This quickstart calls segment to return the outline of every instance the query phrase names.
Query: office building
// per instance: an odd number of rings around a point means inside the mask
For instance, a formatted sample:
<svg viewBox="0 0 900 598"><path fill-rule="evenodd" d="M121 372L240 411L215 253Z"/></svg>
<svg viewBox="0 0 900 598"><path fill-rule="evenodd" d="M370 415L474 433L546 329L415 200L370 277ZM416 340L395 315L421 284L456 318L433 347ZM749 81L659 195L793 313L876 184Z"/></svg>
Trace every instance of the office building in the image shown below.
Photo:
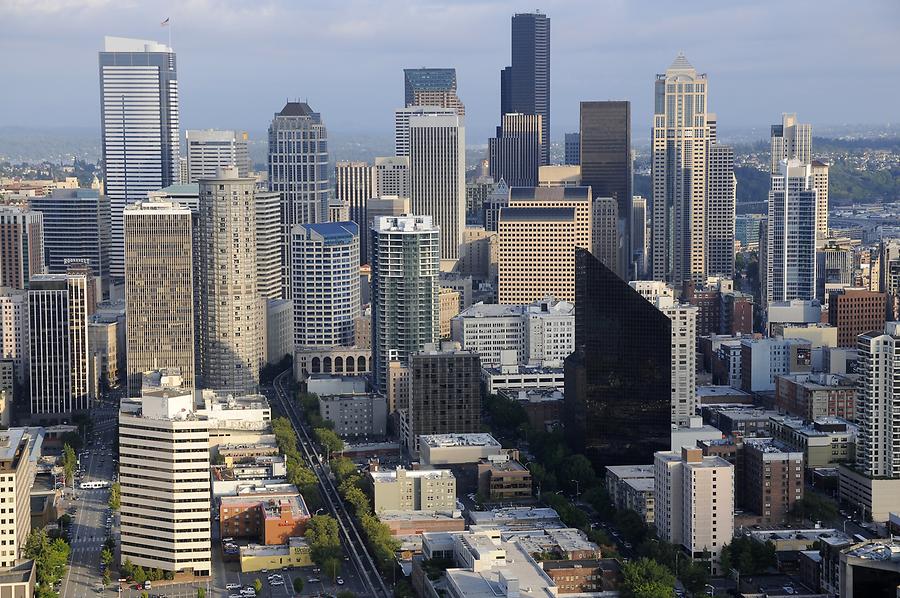
<svg viewBox="0 0 900 598"><path fill-rule="evenodd" d="M583 186L576 187L530 188L509 188L508 193L508 208L575 208L576 230L576 246L590 250L593 246L592 225L594 216L591 188Z"/></svg>
<svg viewBox="0 0 900 598"><path fill-rule="evenodd" d="M47 273L65 273L69 263L78 262L87 263L95 277L108 278L110 207L107 197L92 189L54 189L51 194L31 199L31 208L43 214L43 234Z"/></svg>
<svg viewBox="0 0 900 598"><path fill-rule="evenodd" d="M735 235L736 241L740 243L741 249L751 250L760 248L760 227L763 220L767 217L760 214L739 214L735 216Z"/></svg>
<svg viewBox="0 0 900 598"><path fill-rule="evenodd" d="M222 168L236 167L240 177L248 177L252 168L248 150L248 133L229 130L210 130L187 130L185 134L187 154L187 179L184 183L195 183L202 179L216 178Z"/></svg>
<svg viewBox="0 0 900 598"><path fill-rule="evenodd" d="M767 232L767 301L787 301L795 299L810 300L816 298L816 256L815 213L818 193L814 188L810 165L793 160L789 162L782 162L778 174L773 174L769 198Z"/></svg>
<svg viewBox="0 0 900 598"><path fill-rule="evenodd" d="M124 275L124 250L122 212L127 204L146 199L148 193L179 182L180 157L179 108L176 57L173 49L155 41L114 37L105 37L104 50L99 53L102 159L104 166L104 193L109 198L111 219L110 276L120 280Z"/></svg>
<svg viewBox="0 0 900 598"><path fill-rule="evenodd" d="M375 157L372 197L389 196L409 197L409 155L405 156Z"/></svg>
<svg viewBox="0 0 900 598"><path fill-rule="evenodd" d="M96 309L95 283L88 268L80 264L72 264L66 274L41 274L33 277L28 293L30 408L32 421L57 422L70 419L74 413L86 411L94 398L90 378L90 353L88 345L88 329L90 317Z"/></svg>
<svg viewBox="0 0 900 598"><path fill-rule="evenodd" d="M461 116L465 116L465 107L457 95L457 83L456 72L454 68L419 68L415 69L404 69L405 106L434 106L451 109Z"/></svg>
<svg viewBox="0 0 900 598"><path fill-rule="evenodd" d="M481 363L476 353L459 349L459 345L454 343L444 343L439 345L428 345L422 350L410 356L410 381L409 404L406 410L404 420L407 433L406 438L400 438L411 454L419 454L420 435L471 433L481 431L481 392L480 385Z"/></svg>
<svg viewBox="0 0 900 598"><path fill-rule="evenodd" d="M630 239L633 195L632 186L633 181L630 124L630 101L591 101L580 103L580 159L582 184L591 188L593 198L612 198L616 200L618 220L615 231L619 238L617 242L617 259L623 262L612 269L622 277L627 277L627 262L630 258L631 246ZM623 253L619 256L619 247Z"/></svg>
<svg viewBox="0 0 900 598"><path fill-rule="evenodd" d="M388 364L394 358L407 364L410 354L420 351L426 344L436 342L439 337L439 301L440 231L433 223L431 216L380 217L371 230L372 311L372 351L374 383L379 392L386 392Z"/></svg>
<svg viewBox="0 0 900 598"><path fill-rule="evenodd" d="M266 191L256 190L254 194L255 210L255 228L257 272L257 289L260 296L266 299L273 300L283 299L286 293L281 270L286 249L283 245L282 230L282 203L280 194Z"/></svg>
<svg viewBox="0 0 900 598"><path fill-rule="evenodd" d="M823 239L817 239L816 269L817 279L816 297L827 311L829 308L830 293L854 286L853 285L857 260L856 253L859 242L849 238L830 237ZM875 288L871 290L879 290Z"/></svg>
<svg viewBox="0 0 900 598"><path fill-rule="evenodd" d="M22 386L26 383L29 367L29 358L30 350L29 333L30 329L27 290L5 287L0 287L0 359L12 361L16 381Z"/></svg>
<svg viewBox="0 0 900 598"><path fill-rule="evenodd" d="M783 113L781 124L772 125L770 140L770 166L772 176L777 176L780 171L780 162L787 160L797 160L803 165L811 163L811 144L812 136L811 125L799 123L796 113Z"/></svg>
<svg viewBox="0 0 900 598"><path fill-rule="evenodd" d="M282 547L298 537L302 537L310 518L310 514L303 498L295 486L290 484L276 483L259 487L243 488L232 495L220 496L219 501L220 537L246 538L258 542L265 547Z"/></svg>
<svg viewBox="0 0 900 598"><path fill-rule="evenodd" d="M504 68L501 72L501 117L508 113L534 114L541 116L542 137L541 165L549 164L550 127L550 19L545 14L537 13L517 13L511 19L511 66Z"/></svg>
<svg viewBox="0 0 900 598"><path fill-rule="evenodd" d="M349 219L357 224L360 232L360 263L366 263L366 250L365 243L368 239L367 229L368 225L368 220L366 212L367 202L372 198L377 196L375 189L378 169L371 166L367 162L352 161L338 161L335 166L335 198L349 208ZM386 170L382 168L380 173L384 174Z"/></svg>
<svg viewBox="0 0 900 598"><path fill-rule="evenodd" d="M777 375L775 387L775 404L777 409L808 421L824 418L833 418L837 417L852 421L856 421L856 400L858 380L856 375L817 373Z"/></svg>
<svg viewBox="0 0 900 598"><path fill-rule="evenodd" d="M581 187L581 167L578 165L548 165L546 166L540 166L538 170L538 187Z"/></svg>
<svg viewBox="0 0 900 598"><path fill-rule="evenodd" d="M566 133L564 140L564 165L580 165L580 133Z"/></svg>
<svg viewBox="0 0 900 598"><path fill-rule="evenodd" d="M818 239L827 238L829 235L828 221L829 211L829 165L819 160L813 160L810 165L813 182L813 186L817 192L816 219L816 236Z"/></svg>
<svg viewBox="0 0 900 598"><path fill-rule="evenodd" d="M568 207L505 207L500 210L499 226L498 281L498 300L500 304L526 304L550 296L571 302L575 302L575 250L577 246L577 232L576 209Z"/></svg>
<svg viewBox="0 0 900 598"><path fill-rule="evenodd" d="M647 276L648 253L648 245L649 237L647 227L648 220L647 199L641 196L634 196L632 199L632 227L631 231L632 247L632 264L635 274L638 278L643 278Z"/></svg>
<svg viewBox="0 0 900 598"><path fill-rule="evenodd" d="M538 180L538 169L541 158L542 139L541 116L533 114L507 113L502 116L501 124L497 129L495 137L489 139L488 151L491 177L496 181L503 180L511 187L536 187Z"/></svg>
<svg viewBox="0 0 900 598"><path fill-rule="evenodd" d="M410 121L413 116L424 116L439 115L446 116L457 115L454 109L429 106L411 106L401 109L395 110L395 128L394 132L395 148L395 155L398 157L410 157Z"/></svg>
<svg viewBox="0 0 900 598"><path fill-rule="evenodd" d="M707 76L696 71L683 54L679 54L664 74L657 75L655 86L655 105L652 135L652 232L651 236L652 256L651 279L667 280L677 285L688 279L703 280L706 275L706 234L707 150L710 134L707 118Z"/></svg>
<svg viewBox="0 0 900 598"><path fill-rule="evenodd" d="M160 385L143 389L140 402L124 401L118 417L119 479L121 498L121 529L120 533L121 561L127 560L146 569L157 568L167 572L207 576L211 570L211 535L209 511L211 507L210 469L210 421L195 412L193 391L186 388ZM166 467L151 467L147 464L166 464Z"/></svg>
<svg viewBox="0 0 900 598"><path fill-rule="evenodd" d="M568 438L573 450L586 455L596 466L650 463L654 452L670 447L672 377L671 320L586 250L578 249L576 253L576 351L565 360L565 422Z"/></svg>
<svg viewBox="0 0 900 598"><path fill-rule="evenodd" d="M380 395L372 394L339 394L319 397L319 413L323 420L332 423L334 432L342 437L382 437L386 434L387 408L386 398Z"/></svg>
<svg viewBox="0 0 900 598"><path fill-rule="evenodd" d="M45 257L43 223L43 216L41 212L17 206L0 205L0 246L3 250L0 254L0 287L8 287L18 289L27 289L32 276L45 272Z"/></svg>
<svg viewBox="0 0 900 598"><path fill-rule="evenodd" d="M372 489L374 510L376 514L386 511L452 511L456 509L456 479L450 470L442 469L420 470L408 470L398 466L395 470L378 470L369 472L368 476Z"/></svg>
<svg viewBox="0 0 900 598"><path fill-rule="evenodd" d="M654 496L655 476L653 465L632 465L628 466L606 466L605 480L607 492L613 505L618 509L626 509L638 513L647 525L653 525L655 520L655 500Z"/></svg>
<svg viewBox="0 0 900 598"><path fill-rule="evenodd" d="M359 229L355 222L339 222L314 224L295 225L291 240L292 262L292 282L294 347L353 345L355 321L360 316Z"/></svg>
<svg viewBox="0 0 900 598"><path fill-rule="evenodd" d="M204 179L199 182L200 214L199 221L197 263L198 331L199 358L198 373L203 387L237 393L250 392L258 386L260 366L265 356L265 302L258 292L257 275L255 179L239 178L236 168L225 168L216 179Z"/></svg>
<svg viewBox="0 0 900 598"><path fill-rule="evenodd" d="M195 351L195 285L193 263L193 219L190 209L179 204L158 200L130 204L123 212L125 250L126 372L129 396L139 396L144 372L161 369L178 368L186 388L194 388L196 382Z"/></svg>
<svg viewBox="0 0 900 598"><path fill-rule="evenodd" d="M862 288L851 287L835 291L830 294L828 314L829 324L837 328L837 347L856 347L858 336L873 330L884 330L887 300L885 293L873 291Z"/></svg>
<svg viewBox="0 0 900 598"><path fill-rule="evenodd" d="M734 152L733 147L711 143L708 148L708 182L706 215L707 219L707 272L711 275L733 278L734 274L736 178L734 174Z"/></svg>
<svg viewBox="0 0 900 598"><path fill-rule="evenodd" d="M810 470L821 468L832 468L841 463L854 462L857 432L857 426L842 418L828 417L820 417L813 420L797 417L780 416L771 418L769 427L772 437L802 454L804 466Z"/></svg>
<svg viewBox="0 0 900 598"><path fill-rule="evenodd" d="M746 438L743 442L743 472L744 486L742 497L744 506L760 516L765 524L779 524L785 522L791 513L797 500L802 500L804 491L804 456L802 451L794 450L780 441L769 438Z"/></svg>
<svg viewBox="0 0 900 598"><path fill-rule="evenodd" d="M811 345L808 340L801 338L784 338L777 337L755 339L745 338L741 339L741 389L747 392L765 392L774 391L776 376L805 373L811 371Z"/></svg>
<svg viewBox="0 0 900 598"><path fill-rule="evenodd" d="M13 428L0 431L0 473L5 484L0 488L0 498L6 507L6 516L0 525L0 538L3 548L0 552L0 568L5 571L26 559L25 550L28 537L32 529L31 514L31 493L41 452L44 435L43 428ZM9 596L25 596L25 594L10 593Z"/></svg>
<svg viewBox="0 0 900 598"><path fill-rule="evenodd" d="M291 231L294 224L322 222L326 220L326 210L330 185L328 173L328 137L326 128L320 114L316 112L306 103L288 101L280 112L275 114L268 131L268 171L269 191L280 193L282 204L282 247L289 248ZM285 292L289 294L290 280L289 252L284 251L282 272Z"/></svg>
<svg viewBox="0 0 900 598"><path fill-rule="evenodd" d="M489 434L483 433L472 433L470 434L452 434L422 435L420 439L420 462L425 465L432 466L471 464L476 464L485 459L501 456L505 454L501 444Z"/></svg>
<svg viewBox="0 0 900 598"><path fill-rule="evenodd" d="M708 552L710 561L710 570L713 575L721 574L719 559L722 549L732 541L734 534L734 467L723 458L716 456L703 456L701 449L684 447L679 452L657 452L654 457L655 479L655 526L661 539L684 548L691 558L700 559Z"/></svg>
<svg viewBox="0 0 900 598"><path fill-rule="evenodd" d="M619 233L618 203L615 198L605 197L596 197L593 203L592 226L592 253L605 265L621 277L625 276L623 269L624 265L620 263L620 245L621 241Z"/></svg>
<svg viewBox="0 0 900 598"><path fill-rule="evenodd" d="M446 261L458 260L463 228L465 224L465 130L462 117L455 115L414 115L409 119L410 165L410 204L413 213L431 215L435 226L440 229L441 252L440 259Z"/></svg>

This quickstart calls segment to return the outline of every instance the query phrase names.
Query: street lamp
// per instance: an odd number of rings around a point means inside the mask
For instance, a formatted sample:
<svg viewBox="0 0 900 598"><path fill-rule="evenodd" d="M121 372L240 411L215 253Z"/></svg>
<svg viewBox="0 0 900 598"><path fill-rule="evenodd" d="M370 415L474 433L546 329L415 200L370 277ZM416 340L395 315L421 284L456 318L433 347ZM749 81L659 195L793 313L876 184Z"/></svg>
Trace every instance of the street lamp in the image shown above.
<svg viewBox="0 0 900 598"><path fill-rule="evenodd" d="M576 503L578 499L580 494L580 484L578 480L573 479L569 482L574 482L576 485Z"/></svg>

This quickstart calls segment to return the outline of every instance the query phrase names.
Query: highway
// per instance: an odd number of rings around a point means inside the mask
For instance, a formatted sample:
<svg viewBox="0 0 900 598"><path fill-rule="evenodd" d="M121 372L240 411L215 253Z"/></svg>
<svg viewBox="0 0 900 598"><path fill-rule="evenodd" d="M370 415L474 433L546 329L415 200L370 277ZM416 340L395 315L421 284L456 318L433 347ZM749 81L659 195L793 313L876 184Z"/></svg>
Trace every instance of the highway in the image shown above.
<svg viewBox="0 0 900 598"><path fill-rule="evenodd" d="M352 518L346 509L328 473L320 462L318 453L310 450L313 445L302 418L296 408L295 403L288 394L283 385L284 377L292 373L289 369L276 377L274 383L275 397L294 428L307 463L318 479L320 491L332 515L337 520L342 541L366 588L366 596L390 598L394 595L386 586Z"/></svg>

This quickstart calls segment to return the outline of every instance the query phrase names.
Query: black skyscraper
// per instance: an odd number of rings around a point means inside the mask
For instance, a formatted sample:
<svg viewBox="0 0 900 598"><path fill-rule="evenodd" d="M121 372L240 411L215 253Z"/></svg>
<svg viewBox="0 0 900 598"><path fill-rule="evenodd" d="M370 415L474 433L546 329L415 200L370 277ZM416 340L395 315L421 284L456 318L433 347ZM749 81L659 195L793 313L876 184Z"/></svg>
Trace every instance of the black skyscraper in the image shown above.
<svg viewBox="0 0 900 598"><path fill-rule="evenodd" d="M591 186L593 197L611 197L617 200L620 224L619 229L624 236L621 246L625 249L625 255L620 257L620 264L624 260L626 267L631 260L631 242L630 237L632 214L632 165L630 141L630 101L592 101L580 103L580 157L582 185Z"/></svg>
<svg viewBox="0 0 900 598"><path fill-rule="evenodd" d="M669 450L671 426L671 326L670 319L586 250L576 249L576 351L565 360L565 430L573 449L583 453L597 466L652 463L654 451Z"/></svg>
<svg viewBox="0 0 900 598"><path fill-rule="evenodd" d="M542 118L542 141L541 164L549 164L550 124L550 20L546 15L538 13L515 14L512 18L511 57L511 66L501 70L501 115L508 113L539 114Z"/></svg>

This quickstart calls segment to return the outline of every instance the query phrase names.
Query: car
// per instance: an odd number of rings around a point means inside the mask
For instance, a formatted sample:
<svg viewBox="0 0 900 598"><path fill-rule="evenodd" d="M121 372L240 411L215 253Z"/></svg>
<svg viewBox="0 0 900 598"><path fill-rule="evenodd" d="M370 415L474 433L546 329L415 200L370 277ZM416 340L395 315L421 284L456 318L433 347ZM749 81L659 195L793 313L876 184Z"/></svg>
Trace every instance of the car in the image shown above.
<svg viewBox="0 0 900 598"><path fill-rule="evenodd" d="M318 583L321 581L317 578L313 577L309 578L308 578L307 582L311 584L314 583Z"/></svg>
<svg viewBox="0 0 900 598"><path fill-rule="evenodd" d="M239 594L231 594L227 597L230 598L244 598Z"/></svg>
<svg viewBox="0 0 900 598"><path fill-rule="evenodd" d="M148 580L144 582L143 587L144 590L150 590L152 586L151 582L152 581Z"/></svg>
<svg viewBox="0 0 900 598"><path fill-rule="evenodd" d="M231 590L240 590L242 586L238 583L230 583L226 584L226 590L230 591Z"/></svg>
<svg viewBox="0 0 900 598"><path fill-rule="evenodd" d="M624 547L629 550L631 550L633 547L631 543L629 542L624 542Z"/></svg>
<svg viewBox="0 0 900 598"><path fill-rule="evenodd" d="M282 586L284 585L284 581L282 580L276 580L278 579L270 581L270 585L275 586Z"/></svg>
<svg viewBox="0 0 900 598"><path fill-rule="evenodd" d="M344 581L341 577L337 577L336 579L336 583L339 585L344 585L345 582Z"/></svg>

